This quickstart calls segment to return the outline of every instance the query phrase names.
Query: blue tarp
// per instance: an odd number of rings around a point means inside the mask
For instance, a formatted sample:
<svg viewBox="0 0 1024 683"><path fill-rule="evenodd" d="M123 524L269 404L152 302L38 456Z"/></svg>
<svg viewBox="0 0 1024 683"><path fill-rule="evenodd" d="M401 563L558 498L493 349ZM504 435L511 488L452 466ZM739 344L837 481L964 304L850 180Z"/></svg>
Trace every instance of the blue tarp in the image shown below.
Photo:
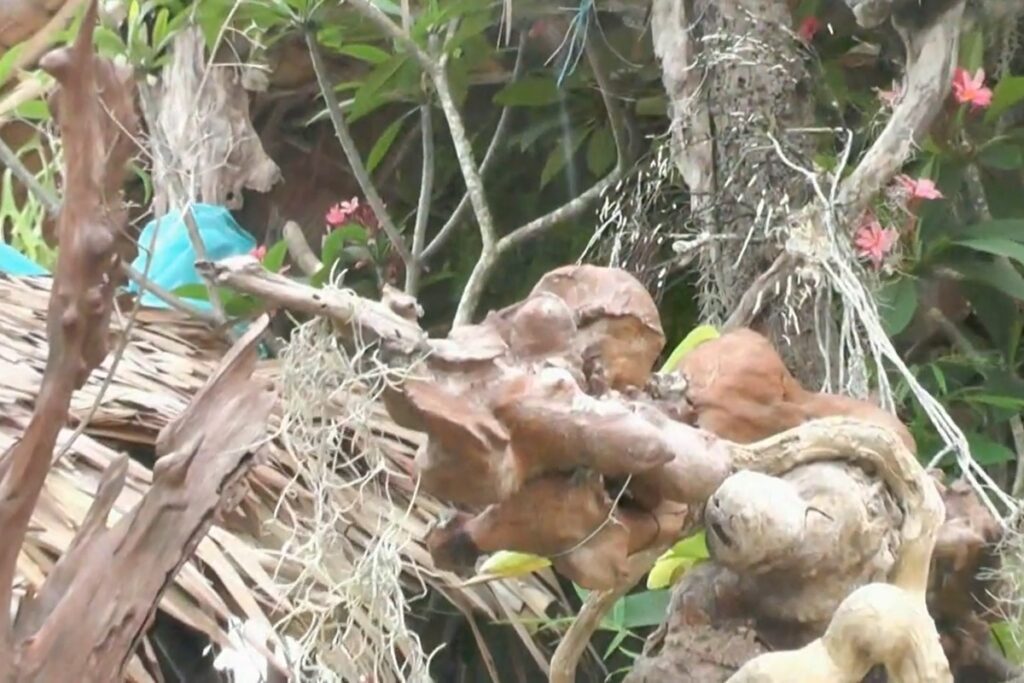
<svg viewBox="0 0 1024 683"><path fill-rule="evenodd" d="M9 275L16 276L38 276L49 275L49 272L44 268L5 243L0 242L0 271Z"/></svg>
<svg viewBox="0 0 1024 683"><path fill-rule="evenodd" d="M196 258L187 229L180 213L173 213L147 224L139 237L140 254L131 265L139 272L145 272L149 251L156 254L147 275L150 280L170 291L189 284L203 283L194 266ZM214 261L251 252L257 245L256 240L237 223L229 211L224 207L206 204L193 204L192 211L209 260ZM143 306L166 308L166 304L151 294L144 293L142 299ZM208 301L188 299L196 307L210 309ZM129 291L138 292L138 285L130 282ZM157 236L156 244L152 244L154 232Z"/></svg>

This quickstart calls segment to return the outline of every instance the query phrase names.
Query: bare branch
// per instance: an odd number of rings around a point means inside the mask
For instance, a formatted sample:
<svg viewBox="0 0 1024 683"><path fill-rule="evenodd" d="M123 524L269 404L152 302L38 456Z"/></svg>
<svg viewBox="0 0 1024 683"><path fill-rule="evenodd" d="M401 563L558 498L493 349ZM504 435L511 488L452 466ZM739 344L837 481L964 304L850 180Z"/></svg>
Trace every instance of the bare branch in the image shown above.
<svg viewBox="0 0 1024 683"><path fill-rule="evenodd" d="M424 262L436 255L461 223L469 206L469 196L466 192L447 221L438 233L424 250L421 257ZM496 151L504 140L506 130L511 116L512 106L505 106L502 110L480 167L480 175L485 177L496 155ZM516 59L509 82L516 82L522 70L524 49L527 35L524 31L520 36Z"/></svg>
<svg viewBox="0 0 1024 683"><path fill-rule="evenodd" d="M414 297L417 293L423 268L423 253L431 206L435 171L435 160L431 104L427 102L420 106L422 146L422 161L421 186L415 221L412 248L412 262L406 273L405 291Z"/></svg>
<svg viewBox="0 0 1024 683"><path fill-rule="evenodd" d="M287 246L288 251L300 269L307 275L313 275L321 270L322 264L310 247L299 225L292 221L286 221L283 230L283 238Z"/></svg>
<svg viewBox="0 0 1024 683"><path fill-rule="evenodd" d="M463 121L454 99L444 65L440 64L433 64L430 73L439 97L462 173L466 187L478 224L483 245L482 249L484 254L492 252L497 241L497 233L491 212L485 196L483 183Z"/></svg>
<svg viewBox="0 0 1024 683"><path fill-rule="evenodd" d="M345 121L331 83L328 78L320 49L313 31L307 29L305 36L313 67L337 137L347 158L351 170L382 228L403 261L407 270L414 269L415 263L398 230L391 219L377 190L364 165L356 145ZM369 6L376 12L381 13L375 7Z"/></svg>
<svg viewBox="0 0 1024 683"><path fill-rule="evenodd" d="M605 191L619 181L625 172L627 162L625 145L624 118L620 109L609 88L608 82L595 53L588 44L587 54L607 110L617 149L616 166L609 174L565 205L518 228L502 238L490 249L485 239L481 256L469 277L453 321L455 325L469 323L481 298L488 279L500 256L515 247L542 234L562 222L576 217L591 207Z"/></svg>
<svg viewBox="0 0 1024 683"><path fill-rule="evenodd" d="M252 256L237 256L213 263L207 262L197 263L197 270L218 284L227 286L294 310L331 319L342 334L347 336L358 335L366 342L379 341L387 347L400 353L413 353L425 338L423 331L414 323L400 317L380 302L362 299L349 290L317 289L281 275L269 272Z"/></svg>

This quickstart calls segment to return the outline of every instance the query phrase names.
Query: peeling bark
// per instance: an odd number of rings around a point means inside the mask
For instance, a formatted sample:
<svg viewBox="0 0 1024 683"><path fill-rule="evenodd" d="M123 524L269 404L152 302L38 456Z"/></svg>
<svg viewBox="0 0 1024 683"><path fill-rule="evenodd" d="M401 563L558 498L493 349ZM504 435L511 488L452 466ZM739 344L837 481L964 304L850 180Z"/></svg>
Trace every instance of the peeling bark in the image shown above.
<svg viewBox="0 0 1024 683"><path fill-rule="evenodd" d="M198 26L183 31L174 39L171 62L163 71L161 81L152 98L155 111L145 111L149 129L155 141L153 162L154 212L159 216L189 200L194 200L239 209L243 204L243 189L266 193L280 178L280 170L266 153L249 117L249 99L238 68L227 65L215 65L207 59L204 38ZM175 192L184 192L186 196L175 196Z"/></svg>

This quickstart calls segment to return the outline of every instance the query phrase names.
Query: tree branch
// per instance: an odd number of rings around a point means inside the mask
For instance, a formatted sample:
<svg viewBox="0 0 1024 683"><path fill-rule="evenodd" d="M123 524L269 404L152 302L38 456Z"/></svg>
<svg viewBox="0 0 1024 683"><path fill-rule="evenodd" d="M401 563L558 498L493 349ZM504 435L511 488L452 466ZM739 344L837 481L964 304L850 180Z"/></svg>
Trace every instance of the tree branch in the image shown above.
<svg viewBox="0 0 1024 683"><path fill-rule="evenodd" d="M322 56L314 31L308 28L304 34L314 70L336 134L348 161L352 172L383 230L402 259L407 270L415 268L415 263L398 230L392 221L376 188L363 163L359 152L346 123L333 89L333 85L329 82ZM372 10L383 15L384 14L371 5Z"/></svg>
<svg viewBox="0 0 1024 683"><path fill-rule="evenodd" d="M422 146L422 158L421 185L414 228L412 250L412 262L406 273L405 292L416 297L423 268L423 256L426 233L429 222L435 171L435 163L432 112L429 101L420 106Z"/></svg>
<svg viewBox="0 0 1024 683"><path fill-rule="evenodd" d="M445 224L424 250L422 256L424 262L436 255L461 223L469 206L469 193L464 193L459 203ZM480 167L480 175L485 177L496 155L496 151L504 140L506 130L511 116L512 106L505 106L502 110ZM528 33L522 32L520 38L516 58L510 82L516 82L522 71L524 47Z"/></svg>
<svg viewBox="0 0 1024 683"><path fill-rule="evenodd" d="M596 202L606 190L619 181L625 172L628 163L625 145L624 118L620 108L610 91L608 82L595 54L588 41L587 54L607 110L617 149L616 166L609 174L567 204L516 229L499 240L493 247L489 247L485 239L481 255L468 280L453 321L455 325L469 323L478 305L491 272L501 256L513 248L544 233L560 223L580 215Z"/></svg>
<svg viewBox="0 0 1024 683"><path fill-rule="evenodd" d="M965 0L955 0L937 14L928 18L925 26L902 25L898 15L892 19L905 45L907 59L906 82L902 97L886 126L857 166L843 182L839 190L838 203L846 221L853 221L890 181L908 159L940 110L950 88L958 50L961 17L964 9ZM848 4L861 5L854 10L863 26L882 21L891 10L892 0L857 3L847 0ZM924 9L910 11L928 13Z"/></svg>
<svg viewBox="0 0 1024 683"><path fill-rule="evenodd" d="M590 642L591 637L607 613L618 600L629 592L632 588L650 569L659 556L666 550L665 545L635 553L629 560L629 572L626 578L614 588L602 591L590 591L578 614L560 642L551 660L549 683L574 683L577 679L576 675L579 662Z"/></svg>

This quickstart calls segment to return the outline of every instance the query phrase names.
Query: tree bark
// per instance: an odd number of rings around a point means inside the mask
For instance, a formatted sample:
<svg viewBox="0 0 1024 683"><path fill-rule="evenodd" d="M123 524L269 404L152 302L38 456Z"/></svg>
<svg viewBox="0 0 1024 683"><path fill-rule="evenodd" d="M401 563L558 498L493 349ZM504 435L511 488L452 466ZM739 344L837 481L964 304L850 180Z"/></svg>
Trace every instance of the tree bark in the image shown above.
<svg viewBox="0 0 1024 683"><path fill-rule="evenodd" d="M656 52L662 64L663 82L669 98L675 162L690 193L690 215L695 232L713 237L699 255L701 317L707 322L721 324L740 306L744 295L778 257L791 215L811 197L806 179L788 167L772 145L773 135L791 158L801 163L811 156L813 137L791 131L814 124L811 87L800 44L789 27L792 20L787 4L779 0L654 0L652 24ZM825 364L815 336L815 306L823 307L825 302L808 297L783 301L785 308L775 307L762 323L754 322L765 310L755 310L735 323L759 327L770 337L804 386L821 387Z"/></svg>

